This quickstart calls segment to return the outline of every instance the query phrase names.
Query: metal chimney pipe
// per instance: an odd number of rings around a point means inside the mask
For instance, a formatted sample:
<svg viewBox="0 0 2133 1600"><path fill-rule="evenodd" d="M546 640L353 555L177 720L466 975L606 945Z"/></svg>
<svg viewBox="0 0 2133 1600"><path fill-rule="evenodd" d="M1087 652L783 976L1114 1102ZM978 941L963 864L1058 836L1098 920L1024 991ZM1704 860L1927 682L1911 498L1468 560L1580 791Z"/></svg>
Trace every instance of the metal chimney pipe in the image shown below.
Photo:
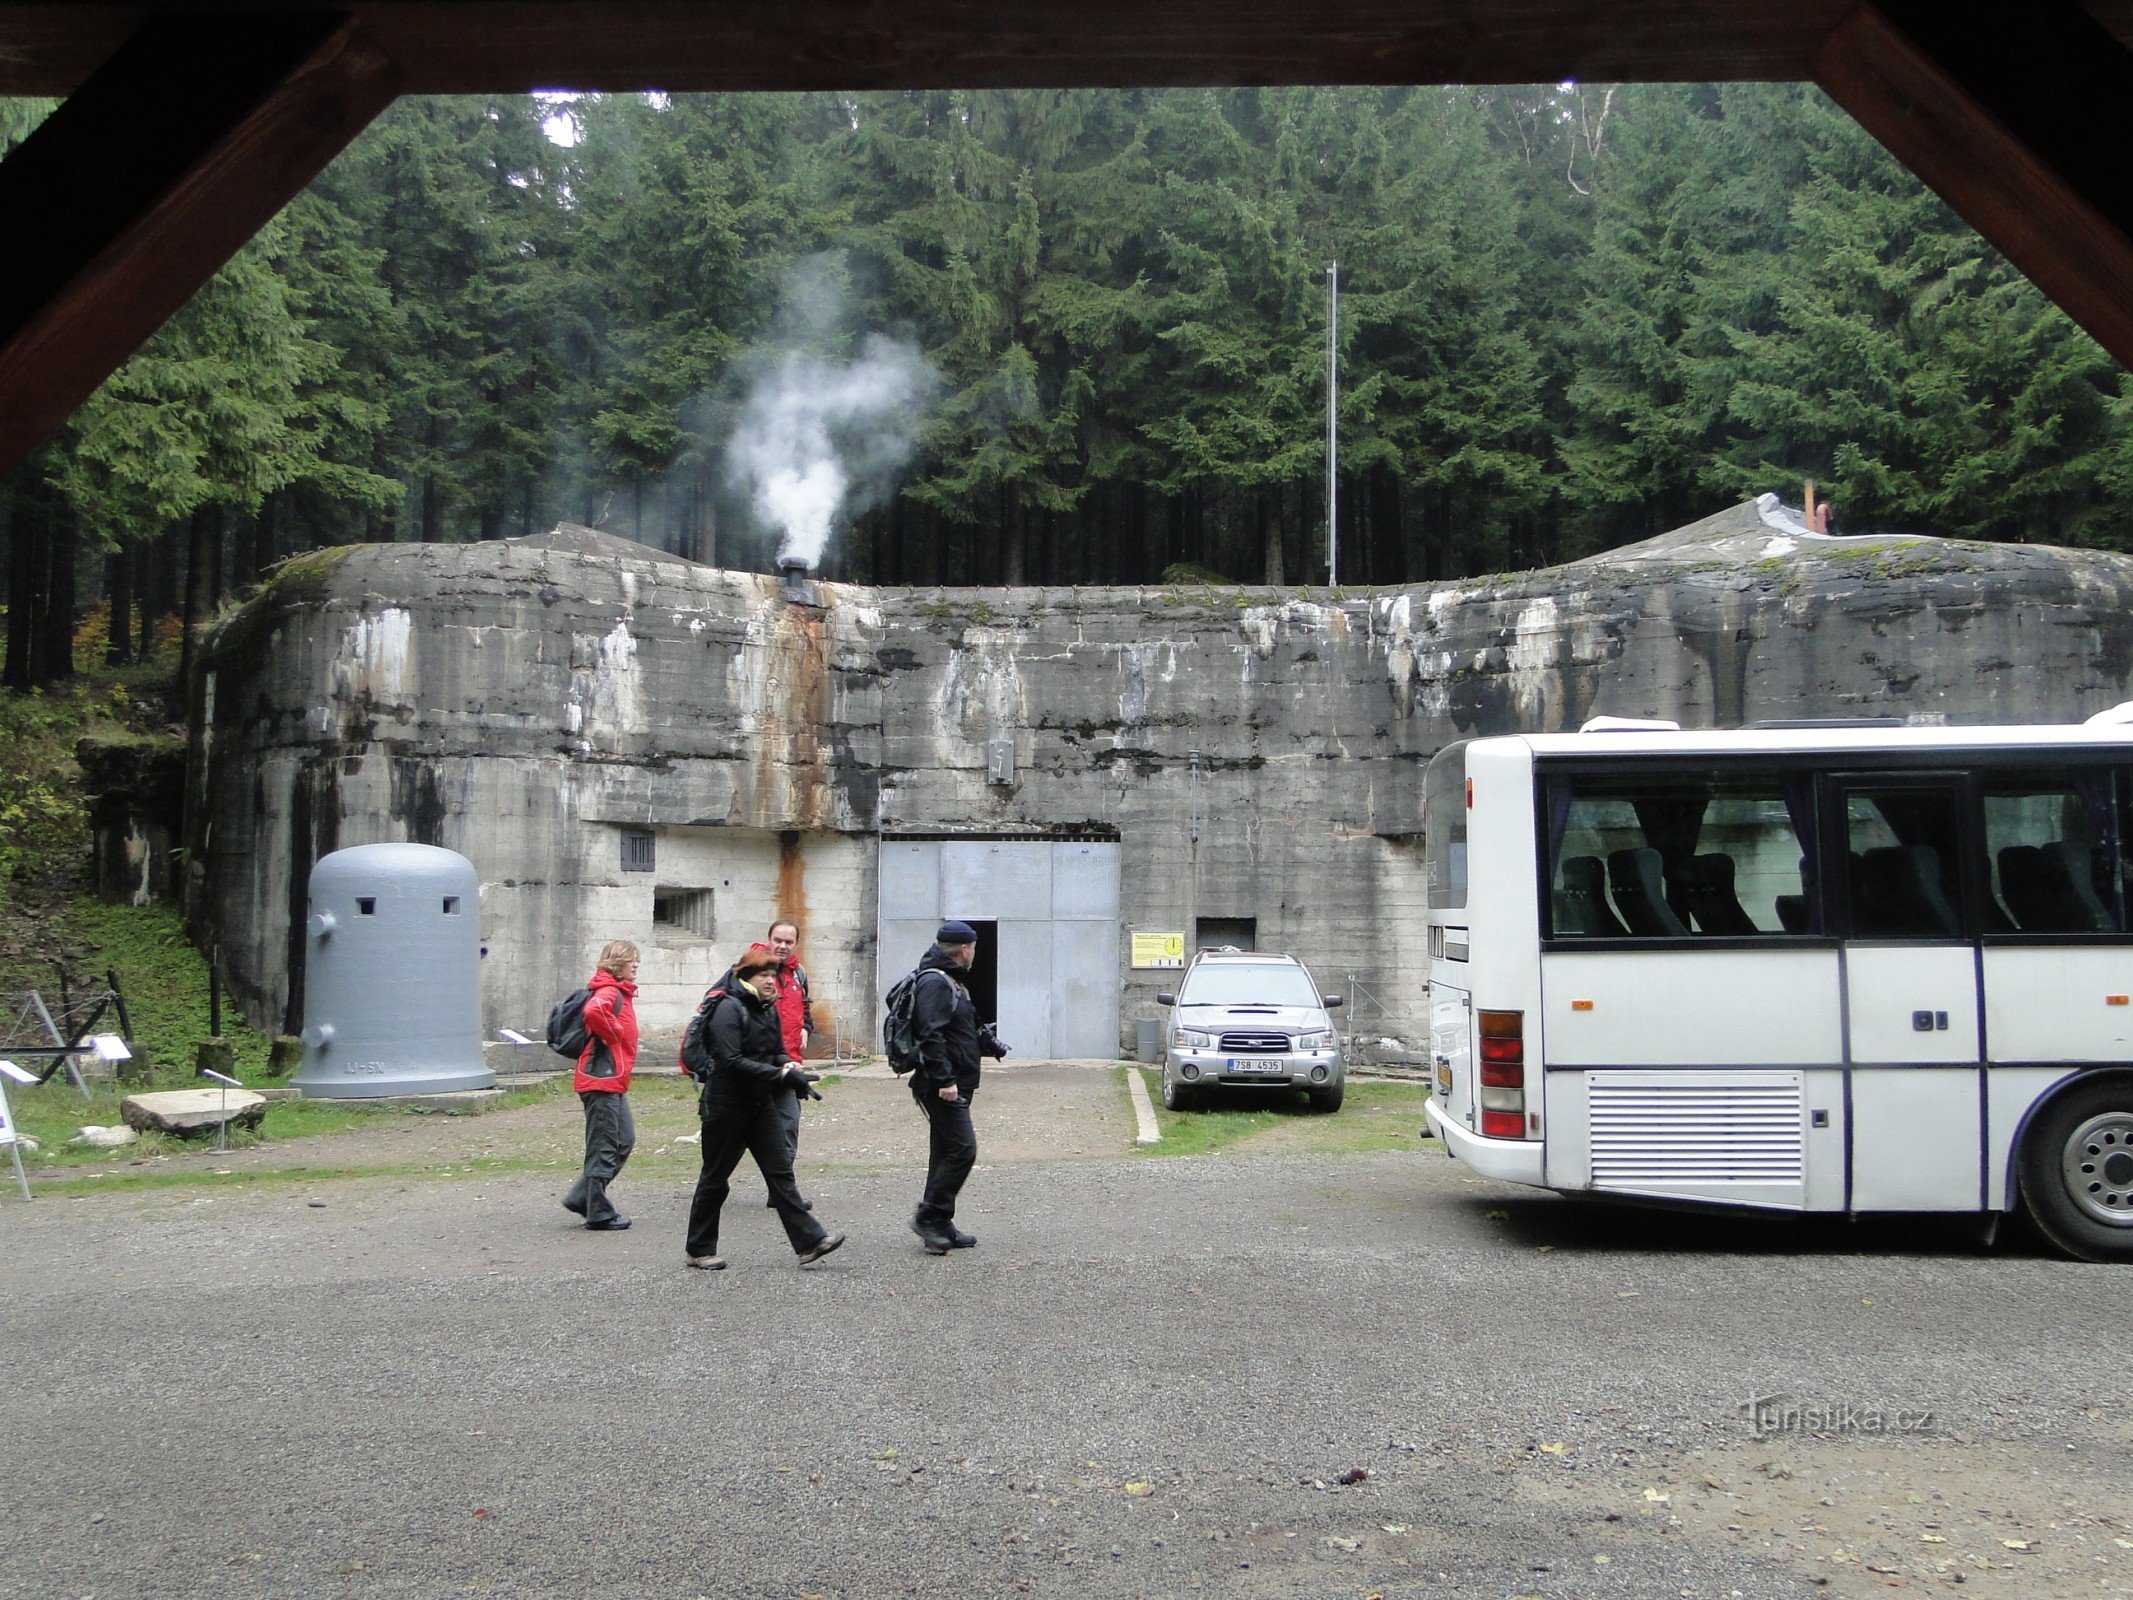
<svg viewBox="0 0 2133 1600"><path fill-rule="evenodd" d="M779 556L777 563L781 592L788 603L819 607L820 603L810 578L811 566L804 558L789 554Z"/></svg>

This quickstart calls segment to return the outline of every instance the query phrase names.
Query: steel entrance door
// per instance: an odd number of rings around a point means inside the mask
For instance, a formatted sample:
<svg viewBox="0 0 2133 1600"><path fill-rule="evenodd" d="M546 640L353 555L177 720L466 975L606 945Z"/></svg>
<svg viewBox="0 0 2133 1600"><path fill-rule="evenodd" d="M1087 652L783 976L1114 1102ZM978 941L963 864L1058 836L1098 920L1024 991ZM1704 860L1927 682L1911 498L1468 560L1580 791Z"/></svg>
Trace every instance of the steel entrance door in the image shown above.
<svg viewBox="0 0 2133 1600"><path fill-rule="evenodd" d="M877 993L879 997L924 954L940 921L951 918L996 925L998 1032L1020 1060L1114 1056L1118 1052L1120 995L1118 901L1119 845L1111 841L1007 839L885 840L880 844L880 935L877 951Z"/></svg>

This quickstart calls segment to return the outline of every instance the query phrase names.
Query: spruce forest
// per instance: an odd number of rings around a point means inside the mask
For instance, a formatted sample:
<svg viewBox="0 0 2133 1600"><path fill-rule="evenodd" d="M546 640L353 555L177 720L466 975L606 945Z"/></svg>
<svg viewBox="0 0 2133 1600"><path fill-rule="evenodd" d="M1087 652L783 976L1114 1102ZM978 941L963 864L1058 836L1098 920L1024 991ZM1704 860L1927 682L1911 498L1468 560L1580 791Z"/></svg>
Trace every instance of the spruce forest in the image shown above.
<svg viewBox="0 0 2133 1600"><path fill-rule="evenodd" d="M1674 527L1741 498L1815 479L1840 526L2126 548L2133 516L2133 432L2120 368L1815 90L1795 85L1521 87L403 99L366 133L0 489L8 605L6 682L31 688L73 672L85 613L102 612L94 649L125 662L297 551L358 540L479 540L537 532L565 518L721 565L768 568L774 545L727 453L748 386L781 351L835 360L872 336L909 342L930 370L907 463L835 528L826 575L896 584L1147 582L1180 565L1245 584L1325 581L1326 267L1339 260L1340 581L1381 585L1548 564ZM0 151L21 140L48 106L0 100Z"/></svg>

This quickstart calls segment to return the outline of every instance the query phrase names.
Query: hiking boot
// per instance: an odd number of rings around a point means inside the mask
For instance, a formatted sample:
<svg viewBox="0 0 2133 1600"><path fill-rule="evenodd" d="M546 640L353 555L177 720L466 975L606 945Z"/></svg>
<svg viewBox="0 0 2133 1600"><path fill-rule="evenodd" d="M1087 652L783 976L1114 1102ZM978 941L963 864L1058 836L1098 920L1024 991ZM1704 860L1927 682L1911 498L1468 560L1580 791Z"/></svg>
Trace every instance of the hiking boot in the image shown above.
<svg viewBox="0 0 2133 1600"><path fill-rule="evenodd" d="M727 1266L727 1260L721 1255L687 1256L687 1266L693 1269L709 1271L725 1270Z"/></svg>
<svg viewBox="0 0 2133 1600"><path fill-rule="evenodd" d="M919 1239L926 1252L933 1255L946 1255L954 1246L952 1239L946 1234L914 1217L909 1225L911 1230Z"/></svg>
<svg viewBox="0 0 2133 1600"><path fill-rule="evenodd" d="M831 1234L826 1236L809 1249L800 1253L798 1260L801 1267L812 1265L841 1247L845 1241L844 1234Z"/></svg>
<svg viewBox="0 0 2133 1600"><path fill-rule="evenodd" d="M952 1248L961 1249L973 1248L979 1243L975 1236L956 1229L951 1225L946 1234Z"/></svg>
<svg viewBox="0 0 2133 1600"><path fill-rule="evenodd" d="M588 1221L585 1225L588 1231L624 1231L631 1227L631 1219L618 1214L604 1221Z"/></svg>

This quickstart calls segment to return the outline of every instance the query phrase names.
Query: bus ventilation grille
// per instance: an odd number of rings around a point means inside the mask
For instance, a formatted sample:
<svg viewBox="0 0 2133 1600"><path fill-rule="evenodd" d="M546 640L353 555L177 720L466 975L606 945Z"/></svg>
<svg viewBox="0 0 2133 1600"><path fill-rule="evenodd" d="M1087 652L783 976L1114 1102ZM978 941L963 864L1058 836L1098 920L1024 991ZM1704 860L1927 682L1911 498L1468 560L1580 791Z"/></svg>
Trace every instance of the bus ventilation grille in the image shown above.
<svg viewBox="0 0 2133 1600"><path fill-rule="evenodd" d="M1803 1086L1798 1073L1709 1074L1596 1072L1588 1078L1592 1180L1596 1186L1636 1186L1657 1183L1800 1183L1804 1181Z"/></svg>

